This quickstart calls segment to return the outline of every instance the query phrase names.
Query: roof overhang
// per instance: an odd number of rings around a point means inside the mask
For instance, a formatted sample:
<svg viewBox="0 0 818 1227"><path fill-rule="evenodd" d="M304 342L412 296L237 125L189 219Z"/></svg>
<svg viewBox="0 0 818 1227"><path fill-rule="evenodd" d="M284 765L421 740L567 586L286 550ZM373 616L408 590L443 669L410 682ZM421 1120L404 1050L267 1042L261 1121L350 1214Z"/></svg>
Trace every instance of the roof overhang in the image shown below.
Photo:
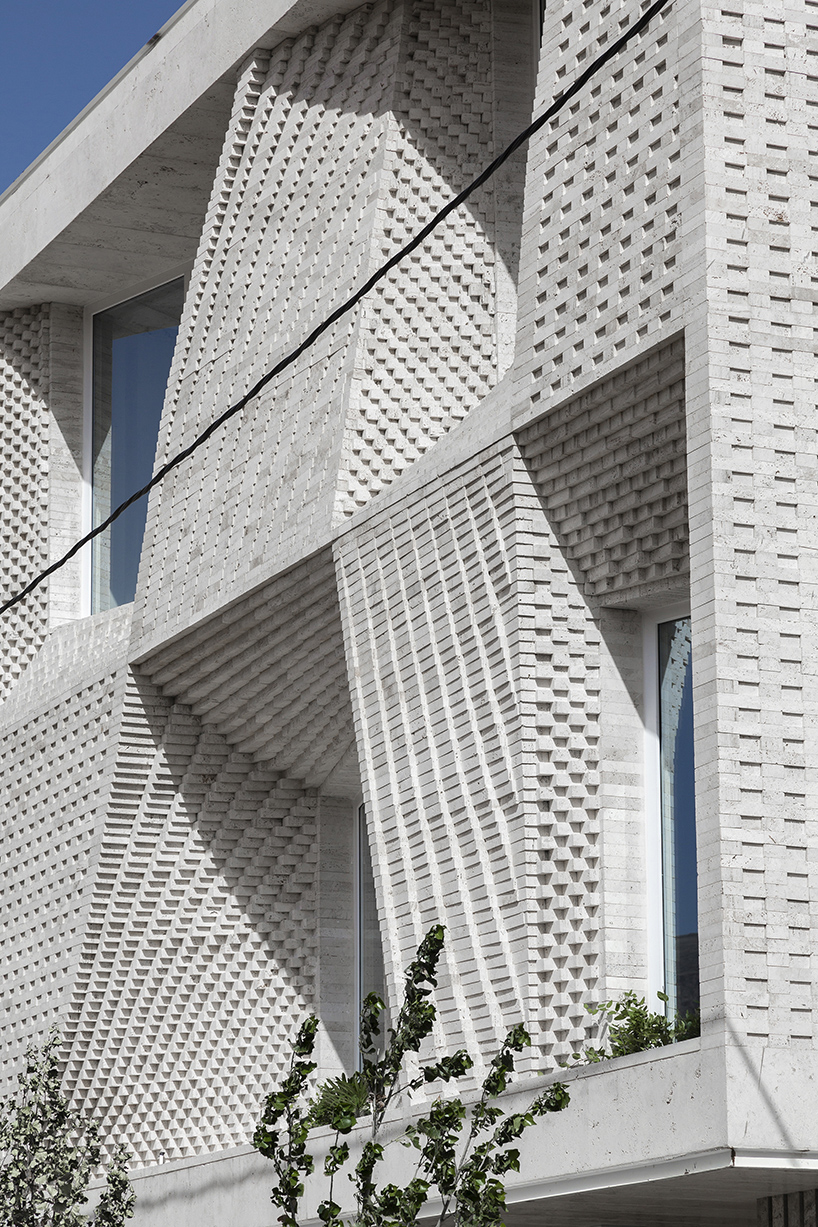
<svg viewBox="0 0 818 1227"><path fill-rule="evenodd" d="M358 8L358 0L189 0L0 197L0 311L46 301L88 304L193 260L230 112L237 68L255 47L270 47L337 13Z"/></svg>

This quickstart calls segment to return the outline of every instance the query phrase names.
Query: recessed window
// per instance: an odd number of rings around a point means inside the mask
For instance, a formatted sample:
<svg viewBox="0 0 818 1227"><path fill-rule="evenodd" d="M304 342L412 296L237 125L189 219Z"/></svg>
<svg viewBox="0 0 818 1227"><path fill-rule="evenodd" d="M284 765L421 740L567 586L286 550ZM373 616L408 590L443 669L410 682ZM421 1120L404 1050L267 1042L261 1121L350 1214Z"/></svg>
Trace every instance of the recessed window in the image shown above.
<svg viewBox="0 0 818 1227"><path fill-rule="evenodd" d="M376 992L385 1002L386 989L380 925L378 917L374 875L368 836L365 809L361 805L358 812L357 833L357 955L356 975L358 1004L371 992ZM383 1039L388 1022L386 1012L381 1015L381 1039Z"/></svg>
<svg viewBox="0 0 818 1227"><path fill-rule="evenodd" d="M152 474L161 413L184 299L184 280L180 278L98 313L93 316L93 428L92 525L100 525L115 507L148 482ZM133 505L94 541L92 568L92 612L99 612L134 600L147 506L146 498Z"/></svg>
<svg viewBox="0 0 818 1227"><path fill-rule="evenodd" d="M664 932L664 977L670 1015L699 1009L699 989L697 886L694 774L691 626L689 616L658 624L659 711L662 883Z"/></svg>

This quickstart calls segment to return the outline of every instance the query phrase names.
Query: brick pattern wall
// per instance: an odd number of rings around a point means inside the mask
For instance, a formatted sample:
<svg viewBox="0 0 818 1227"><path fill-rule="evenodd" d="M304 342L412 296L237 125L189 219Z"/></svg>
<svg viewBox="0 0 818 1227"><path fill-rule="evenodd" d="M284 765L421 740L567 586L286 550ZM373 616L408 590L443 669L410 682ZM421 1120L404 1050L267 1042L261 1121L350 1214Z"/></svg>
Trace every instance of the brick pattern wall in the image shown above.
<svg viewBox="0 0 818 1227"><path fill-rule="evenodd" d="M143 663L144 670L165 693L190 706L199 717L218 730L230 745L312 785L320 785L350 752L354 762L354 734L332 550L325 550L267 583L211 621L157 652ZM346 795L358 797L360 786L355 769L354 778L344 781Z"/></svg>
<svg viewBox="0 0 818 1227"><path fill-rule="evenodd" d="M519 434L520 444L555 531L581 579L585 594L601 603L619 604L686 587L689 575L683 342L679 339L662 346L560 406Z"/></svg>
<svg viewBox="0 0 818 1227"><path fill-rule="evenodd" d="M362 311L359 365L362 371L353 383L335 517L350 516L459 420L486 394L497 378L497 350L494 185L474 195L377 289ZM404 5L401 49L371 255L373 268L388 258L493 157L492 0L411 0Z"/></svg>
<svg viewBox="0 0 818 1227"><path fill-rule="evenodd" d="M538 490L520 453L515 459L518 518L517 548L520 633L519 672L525 736L522 766L528 824L533 838L536 909L528 946L536 992L532 1035L549 1067L576 1051L589 1036L585 1004L595 1000L600 971L599 924L599 765L600 673L599 628L547 517Z"/></svg>
<svg viewBox="0 0 818 1227"><path fill-rule="evenodd" d="M170 705L148 681L132 674L124 700L119 740L70 1015L66 1086L102 1124L110 1140L125 1139L142 1164L244 1144L269 1081L287 1065L286 1035L308 1010L317 970L316 901L316 800L302 786L234 752L181 705Z"/></svg>
<svg viewBox="0 0 818 1227"><path fill-rule="evenodd" d="M2 1011L0 1018L0 1095L12 1089L22 1052L32 1036L42 1037L53 1021L67 1022L69 997L78 971L110 764L122 678L121 658L129 623L118 614L95 620L97 635L78 634L72 625L52 633L45 647L1 710L0 755L4 785L0 822L0 962L3 976Z"/></svg>
<svg viewBox="0 0 818 1227"><path fill-rule="evenodd" d="M535 1040L534 1067L566 1057L588 1038L586 1003L596 999L600 970L599 917L599 633L593 615L545 514L540 496L521 454L510 442L489 450L341 539L337 554L359 749L376 853L376 873L393 968L406 959L424 928L440 917L449 927L452 945L442 1016L449 1043L464 1039L472 1051L488 1052L503 1028L523 1014Z"/></svg>
<svg viewBox="0 0 818 1227"><path fill-rule="evenodd" d="M696 364L689 382L689 436L698 442L690 458L693 633L700 849L703 1017L717 1022L725 1013L733 1032L755 1044L812 1049L815 1044L816 991L814 970L818 887L814 865L817 764L815 736L818 621L815 514L818 437L816 430L816 206L818 18L810 7L782 2L708 14L701 71L708 118L703 136L710 224L706 311L687 342Z"/></svg>
<svg viewBox="0 0 818 1227"><path fill-rule="evenodd" d="M376 10L370 5L251 60L240 77L234 113L196 261L168 395L157 456L172 455L310 330L333 306L348 296L365 267L377 182L377 159L398 31L386 35L390 9L382 3ZM143 557L137 618L175 629L182 613L200 606L207 592L234 575L241 543L241 570L252 580L266 552L275 552L285 532L303 544L315 521L329 523L342 422L337 418L349 376L355 321L347 318L328 333L302 364L211 440L149 504L147 538L154 546ZM233 469L232 460L241 451L244 461Z"/></svg>
<svg viewBox="0 0 818 1227"><path fill-rule="evenodd" d="M0 529L3 546L1 593L3 600L14 594L48 564L48 508L49 422L47 409L49 384L49 312L47 306L16 310L1 320L2 344L0 351L0 443L3 469L7 476ZM0 674L0 701L6 695L39 650L47 630L47 586L42 586L4 617Z"/></svg>
<svg viewBox="0 0 818 1227"><path fill-rule="evenodd" d="M49 562L57 561L82 535L84 405L83 401L84 315L82 307L61 303L51 303L48 307L49 366L48 375L50 431L48 445L48 523ZM47 580L48 618L50 628L60 626L77 618L82 608L81 578L82 564L80 556L76 556Z"/></svg>
<svg viewBox="0 0 818 1227"><path fill-rule="evenodd" d="M158 454L160 460L178 450L346 297L429 215L494 155L493 31L490 0L377 0L251 59L241 73L234 110L195 267L170 383ZM416 254L390 276L358 314L335 325L304 360L195 455L152 499L137 604L137 632L152 643L299 558L406 468L483 397L498 377L495 240L498 224L505 235L512 223L488 190L465 206Z"/></svg>
<svg viewBox="0 0 818 1227"><path fill-rule="evenodd" d="M290 1027L317 1003L319 800L315 790L236 751L185 707L163 698L155 686L125 666L132 608L126 607L55 629L3 708L0 748L3 778L0 944L4 977L0 1034L2 1091L11 1089L26 1043L58 1020L65 1039L65 1087L101 1121L109 1141L126 1140L142 1164L245 1143L269 1077L283 1070Z"/></svg>
<svg viewBox="0 0 818 1227"><path fill-rule="evenodd" d="M575 1050L588 1026L584 1003L627 988L647 989L643 761L642 631L639 616L617 606L686 598L689 581L683 343L677 338L634 361L519 431L520 551L529 550L530 592L521 584L521 613L533 628L521 674L533 680L530 727L534 738L529 796L540 814L538 897L542 911L536 941L541 1007L541 1042L548 1056Z"/></svg>
<svg viewBox="0 0 818 1227"><path fill-rule="evenodd" d="M515 600L514 492L509 448L491 452L343 537L337 547L339 584L379 906L391 976L407 962L427 927L440 920L448 926L446 973L436 997L446 1044L465 1041L473 1055L487 1058L506 1027L528 1013L530 994L525 946L531 884L518 767L522 747Z"/></svg>
<svg viewBox="0 0 818 1227"><path fill-rule="evenodd" d="M668 5L622 54L531 142L528 161L518 333L519 421L539 413L628 360L631 354L679 331L684 319L683 252L680 243L680 168L677 4ZM546 7L536 107L543 107L628 26L637 10L628 0L597 6L566 0Z"/></svg>

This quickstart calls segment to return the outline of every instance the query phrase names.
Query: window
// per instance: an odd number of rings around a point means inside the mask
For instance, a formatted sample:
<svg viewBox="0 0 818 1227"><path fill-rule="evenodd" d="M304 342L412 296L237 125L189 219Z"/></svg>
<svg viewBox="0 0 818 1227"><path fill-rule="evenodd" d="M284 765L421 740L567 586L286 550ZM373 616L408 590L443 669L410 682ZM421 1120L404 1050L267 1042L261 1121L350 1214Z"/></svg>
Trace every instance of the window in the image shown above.
<svg viewBox="0 0 818 1227"><path fill-rule="evenodd" d="M184 279L180 278L93 315L92 523L95 527L106 519L111 510L151 479L162 407L184 299ZM134 597L146 517L147 498L130 507L107 531L94 540L92 560L92 613L130 602Z"/></svg>
<svg viewBox="0 0 818 1227"><path fill-rule="evenodd" d="M670 1015L697 1009L699 1003L697 887L694 776L691 628L689 616L658 623L658 720L663 922L664 940L664 979Z"/></svg>
<svg viewBox="0 0 818 1227"><path fill-rule="evenodd" d="M356 1050L357 1036L358 1010L360 1003L369 992L376 992L385 1002L386 990L380 927L378 916L374 878L364 805L358 809L357 830L357 892L356 925L357 931L356 952ZM381 1038L383 1039L388 1022L386 1011L381 1014Z"/></svg>

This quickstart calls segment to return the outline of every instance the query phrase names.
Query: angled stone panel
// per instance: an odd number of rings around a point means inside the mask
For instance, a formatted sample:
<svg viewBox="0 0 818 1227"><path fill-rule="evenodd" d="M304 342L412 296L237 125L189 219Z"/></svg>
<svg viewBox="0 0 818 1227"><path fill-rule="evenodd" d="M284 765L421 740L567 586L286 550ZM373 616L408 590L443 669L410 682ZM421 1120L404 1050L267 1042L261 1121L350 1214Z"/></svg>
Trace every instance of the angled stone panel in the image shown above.
<svg viewBox="0 0 818 1227"><path fill-rule="evenodd" d="M601 662L598 610L590 606L543 506L540 493L523 458L515 448L514 473L518 521L517 547L519 619L519 665L524 746L520 772L527 830L533 857L532 885L535 901L527 943L533 983L532 1034L550 1069L554 1061L567 1059L589 1036L589 1019L584 1006L597 1000L600 977L600 765L599 761Z"/></svg>
<svg viewBox="0 0 818 1227"><path fill-rule="evenodd" d="M125 674L124 657L128 639L130 610L114 612L55 630L2 709L0 739L4 792L0 817L0 841L2 848L0 935L4 979L0 1044L3 1087L8 1090L27 1042L58 1021L64 1028L70 1017L70 1002L81 970L82 948L100 848L100 835L112 769Z"/></svg>
<svg viewBox="0 0 818 1227"><path fill-rule="evenodd" d="M545 510L537 485L517 448L510 439L456 468L343 536L336 547L361 766L374 846L383 918L393 970L406 960L423 929L440 917L450 928L452 946L442 1023L450 1039L486 1053L504 1027L523 1016L536 1042L535 1063L565 1058L589 1037L585 1004L596 1000L604 982L600 921L600 702L602 658L598 607L590 606ZM611 890L622 913L621 882Z"/></svg>
<svg viewBox="0 0 818 1227"><path fill-rule="evenodd" d="M689 577L683 341L679 339L653 351L551 411L519 434L520 445L552 524L575 567L585 594L601 605L645 605L657 599L669 603L674 593L686 598Z"/></svg>
<svg viewBox="0 0 818 1227"><path fill-rule="evenodd" d="M141 668L167 694L185 703L233 747L309 784L355 799L361 794L332 551L326 549L285 572L199 627L143 660Z"/></svg>
<svg viewBox="0 0 818 1227"><path fill-rule="evenodd" d="M495 153L495 62L506 68L510 53L498 54L490 0L378 0L249 59L241 73L234 110L201 241L170 382L158 452L160 462L176 452L347 296ZM520 165L498 187L481 191L376 290L360 311L332 327L310 353L172 476L151 499L137 601L135 650L143 653L327 542L333 530L395 478L485 395L508 360L508 276L516 263L514 221L508 206ZM502 320L496 311L502 281Z"/></svg>
<svg viewBox="0 0 818 1227"><path fill-rule="evenodd" d="M69 1017L66 1086L101 1123L109 1140L126 1139L142 1164L245 1143L269 1078L287 1065L286 1035L312 1004L317 975L317 800L300 785L234 751L183 706L170 704L146 679L132 673L125 695L109 800L101 827L99 861L92 887Z"/></svg>
<svg viewBox="0 0 818 1227"><path fill-rule="evenodd" d="M366 803L389 970L395 979L429 925L441 920L449 929L444 978L438 996L441 1024L449 1043L464 1040L476 1058L491 1052L504 1028L528 1015L530 1003L526 944L531 899L526 836L519 772L523 752L516 643L514 501L508 448L487 453L388 512L377 516L339 540L336 556Z"/></svg>

